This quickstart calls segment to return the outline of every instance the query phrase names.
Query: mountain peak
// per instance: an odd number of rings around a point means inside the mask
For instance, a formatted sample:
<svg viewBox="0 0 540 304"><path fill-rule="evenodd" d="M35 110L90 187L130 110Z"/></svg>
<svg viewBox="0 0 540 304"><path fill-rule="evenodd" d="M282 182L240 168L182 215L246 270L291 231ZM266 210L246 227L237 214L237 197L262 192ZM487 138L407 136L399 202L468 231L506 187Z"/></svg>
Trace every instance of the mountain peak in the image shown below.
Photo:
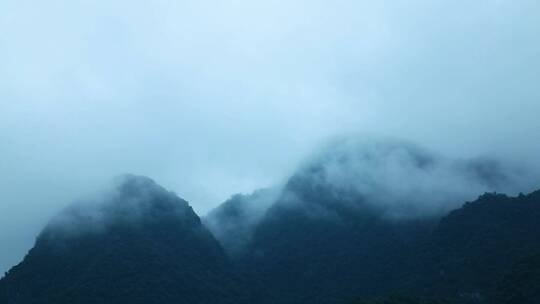
<svg viewBox="0 0 540 304"><path fill-rule="evenodd" d="M182 223L186 225L200 225L200 220L187 202L179 197L174 193L165 189L148 177L132 175L125 175L118 178L113 189L101 194L95 199L74 204L69 206L51 220L38 239L53 239L59 237L69 237L78 236L88 233L95 233L104 232L115 227L124 226L147 226L153 224L171 222Z"/></svg>
<svg viewBox="0 0 540 304"><path fill-rule="evenodd" d="M241 292L238 288L229 262L218 242L203 225L186 201L158 185L149 178L131 175L120 177L113 191L102 196L100 200L83 204L77 204L66 209L49 223L23 261L12 269L0 282L0 304L3 295L9 303L198 303L213 303L224 297L226 303L238 303Z"/></svg>

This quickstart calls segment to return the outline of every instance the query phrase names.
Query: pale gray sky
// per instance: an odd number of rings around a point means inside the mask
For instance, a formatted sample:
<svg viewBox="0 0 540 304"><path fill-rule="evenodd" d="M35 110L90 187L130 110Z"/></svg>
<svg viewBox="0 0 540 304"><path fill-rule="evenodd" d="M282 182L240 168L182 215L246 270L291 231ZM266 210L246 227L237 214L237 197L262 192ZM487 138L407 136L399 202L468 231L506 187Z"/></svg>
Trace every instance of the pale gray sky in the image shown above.
<svg viewBox="0 0 540 304"><path fill-rule="evenodd" d="M426 0L408 1L312 0L284 1L215 0L157 1L53 0L49 1L7 0L0 1L0 272L18 262L48 219L71 201L95 190L118 174L130 172L147 175L189 201L202 214L235 192L244 192L281 182L302 158L328 137L348 132L357 132L405 138L452 157L491 155L521 161L536 167L540 159L540 20L540 2L535 0L448 1Z"/></svg>

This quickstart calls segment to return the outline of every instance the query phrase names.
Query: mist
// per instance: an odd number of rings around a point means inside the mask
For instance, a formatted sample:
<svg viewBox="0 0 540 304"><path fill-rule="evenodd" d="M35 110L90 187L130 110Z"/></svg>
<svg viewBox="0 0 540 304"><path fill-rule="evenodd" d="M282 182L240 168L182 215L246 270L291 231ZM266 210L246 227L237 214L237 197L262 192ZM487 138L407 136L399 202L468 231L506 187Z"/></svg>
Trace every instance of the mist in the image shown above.
<svg viewBox="0 0 540 304"><path fill-rule="evenodd" d="M266 215L268 209L275 205L283 192L283 185L277 185L272 188L259 189L249 194L236 194L203 216L203 223L220 243L230 258L237 258L244 254L246 248L250 243L257 226Z"/></svg>
<svg viewBox="0 0 540 304"><path fill-rule="evenodd" d="M0 3L0 142L0 270L5 270L19 262L47 221L73 201L104 187L114 176L130 172L147 176L188 201L202 215L236 193L249 193L258 188L284 183L304 159L331 137L358 132L407 139L454 160L484 157L522 163L532 172L539 172L540 142L536 135L540 129L540 91L538 84L540 65L540 4L536 1L372 1L200 1L51 1L7 0Z"/></svg>
<svg viewBox="0 0 540 304"><path fill-rule="evenodd" d="M186 201L180 198L174 193L169 191L158 185L151 178L126 174L115 178L107 188L97 192L93 195L72 203L58 214L49 222L39 238L56 242L91 234L97 234L106 233L111 227L126 226L139 226L143 224L167 220L188 221L193 211Z"/></svg>
<svg viewBox="0 0 540 304"><path fill-rule="evenodd" d="M349 136L335 139L322 146L313 156L309 157L299 169L289 180L278 204L286 208L303 208L312 216L321 217L334 217L335 204L352 211L366 212L366 208L374 210L382 217L389 220L405 220L440 217L485 193L501 192L513 196L534 191L540 183L540 174L529 168L527 164L486 157L477 157L464 159L450 157L430 150L411 142L389 138L372 138L368 136Z"/></svg>

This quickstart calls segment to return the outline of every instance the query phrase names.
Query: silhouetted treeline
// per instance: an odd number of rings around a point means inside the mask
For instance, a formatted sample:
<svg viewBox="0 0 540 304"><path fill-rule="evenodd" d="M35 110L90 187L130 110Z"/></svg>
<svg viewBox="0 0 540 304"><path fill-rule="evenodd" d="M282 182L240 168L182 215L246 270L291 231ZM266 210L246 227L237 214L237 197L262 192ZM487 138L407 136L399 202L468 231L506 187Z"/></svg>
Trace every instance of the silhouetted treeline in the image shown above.
<svg viewBox="0 0 540 304"><path fill-rule="evenodd" d="M158 304L181 303L257 303L458 304L510 304L537 303L540 294L540 191L515 197L488 193L440 218L389 218L357 196L297 179L286 185L284 192L253 227L253 234L241 240L245 245L231 257L223 249L186 202L147 179L131 176L120 186L118 194L93 211L69 209L46 228L22 263L10 270L0 282L0 304L125 303L153 303ZM74 231L72 225L95 225ZM248 204L244 197L241 205Z"/></svg>

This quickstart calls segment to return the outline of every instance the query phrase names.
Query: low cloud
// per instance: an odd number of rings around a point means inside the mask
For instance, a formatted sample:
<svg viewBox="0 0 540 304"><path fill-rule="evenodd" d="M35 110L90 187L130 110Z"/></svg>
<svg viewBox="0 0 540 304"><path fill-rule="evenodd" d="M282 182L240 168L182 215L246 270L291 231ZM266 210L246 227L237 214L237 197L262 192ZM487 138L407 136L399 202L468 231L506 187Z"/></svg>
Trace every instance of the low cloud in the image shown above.
<svg viewBox="0 0 540 304"><path fill-rule="evenodd" d="M230 256L235 257L240 254L245 247L251 240L254 231L268 209L277 199L281 192L281 187L258 190L249 195L239 194L234 195L220 206L210 212L203 218L203 222L221 244Z"/></svg>
<svg viewBox="0 0 540 304"><path fill-rule="evenodd" d="M519 166L496 159L479 157L471 159L459 159L447 157L428 150L409 142L399 140L349 137L334 140L313 157L293 176L289 182L286 196L282 198L283 204L299 204L314 209L321 208L315 204L310 204L310 201L323 201L346 205L351 208L370 206L389 218L413 218L439 216L486 192L501 192L512 194L531 191L540 186L539 175L531 171L525 166Z"/></svg>
<svg viewBox="0 0 540 304"><path fill-rule="evenodd" d="M132 175L124 175L115 179L113 186L90 199L72 204L51 220L41 235L40 239L53 239L77 237L86 234L104 233L109 228L116 225L134 225L150 221L161 221L167 218L187 218L193 211L186 201L180 198L174 193L166 190L147 177Z"/></svg>

